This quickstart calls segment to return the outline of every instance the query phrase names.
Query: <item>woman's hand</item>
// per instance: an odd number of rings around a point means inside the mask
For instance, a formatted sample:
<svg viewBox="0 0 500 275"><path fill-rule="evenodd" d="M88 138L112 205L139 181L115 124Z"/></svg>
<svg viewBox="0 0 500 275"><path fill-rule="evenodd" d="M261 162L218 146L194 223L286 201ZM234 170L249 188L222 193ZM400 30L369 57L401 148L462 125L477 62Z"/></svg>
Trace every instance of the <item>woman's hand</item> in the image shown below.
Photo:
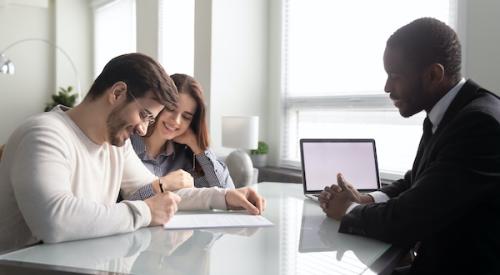
<svg viewBox="0 0 500 275"><path fill-rule="evenodd" d="M188 128L184 133L174 138L173 141L180 144L184 144L190 147L194 154L199 154L203 152L203 150L198 146L198 142L195 134L191 128Z"/></svg>

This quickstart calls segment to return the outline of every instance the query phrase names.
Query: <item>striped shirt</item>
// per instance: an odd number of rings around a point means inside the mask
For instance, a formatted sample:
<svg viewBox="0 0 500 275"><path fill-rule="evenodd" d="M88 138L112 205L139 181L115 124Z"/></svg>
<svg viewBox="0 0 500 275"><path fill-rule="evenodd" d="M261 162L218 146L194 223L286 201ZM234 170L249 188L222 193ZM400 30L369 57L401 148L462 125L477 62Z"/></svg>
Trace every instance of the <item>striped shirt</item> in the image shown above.
<svg viewBox="0 0 500 275"><path fill-rule="evenodd" d="M180 169L184 170L192 175L194 179L194 183L195 187L208 187L235 188L226 165L222 162L217 160L215 155L211 150L207 150L200 154L194 155L190 148L186 145L176 143L172 141L167 141L166 145L166 149L153 159L149 157L146 151L146 146L143 138L137 135L133 135L130 139L134 150L143 163L155 176L160 177L164 176L173 171ZM151 183L142 187L129 198L129 200L143 200L154 195L154 192ZM203 172L201 176L194 167L199 166Z"/></svg>

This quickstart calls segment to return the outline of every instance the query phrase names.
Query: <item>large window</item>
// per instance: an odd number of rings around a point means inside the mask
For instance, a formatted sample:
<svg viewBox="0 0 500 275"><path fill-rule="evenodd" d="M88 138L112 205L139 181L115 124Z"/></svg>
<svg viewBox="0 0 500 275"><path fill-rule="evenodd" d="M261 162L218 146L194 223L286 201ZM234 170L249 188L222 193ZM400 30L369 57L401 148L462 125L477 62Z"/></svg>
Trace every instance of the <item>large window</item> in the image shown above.
<svg viewBox="0 0 500 275"><path fill-rule="evenodd" d="M194 71L194 30L195 0L160 0L160 16L159 31L160 37L159 58L160 62L169 74L178 73L184 73L192 76Z"/></svg>
<svg viewBox="0 0 500 275"><path fill-rule="evenodd" d="M136 51L136 25L135 0L99 0L93 2L94 6L94 54L95 58L94 63L94 76L99 75L106 63L113 58L119 55Z"/></svg>
<svg viewBox="0 0 500 275"><path fill-rule="evenodd" d="M282 165L298 166L300 159L299 138L375 138L381 171L396 174L400 174L411 167L421 134L421 124L425 114L422 113L408 119L402 118L384 91L386 76L383 66L383 53L387 38L398 28L417 18L426 16L438 18L453 27L456 26L456 1L416 0L407 1L395 0L373 1L358 0L342 1L320 0L283 0L283 67L282 79L284 94L285 116L281 155Z"/></svg>

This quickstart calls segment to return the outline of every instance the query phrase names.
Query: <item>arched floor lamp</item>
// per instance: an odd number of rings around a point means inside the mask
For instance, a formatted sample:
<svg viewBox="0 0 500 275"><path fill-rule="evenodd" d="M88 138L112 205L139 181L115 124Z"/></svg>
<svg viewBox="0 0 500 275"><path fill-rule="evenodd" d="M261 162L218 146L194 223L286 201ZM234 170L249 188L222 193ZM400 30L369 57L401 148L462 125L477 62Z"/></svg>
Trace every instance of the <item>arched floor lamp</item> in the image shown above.
<svg viewBox="0 0 500 275"><path fill-rule="evenodd" d="M76 81L77 102L80 102L81 90L79 77L78 72L75 65L73 61L67 53L60 47L48 40L40 38L28 38L26 39L19 40L12 43L3 49L0 53L0 73L5 74L15 74L15 68L14 63L4 54L7 50L21 43L34 41L38 42L42 42L51 46L58 50L67 58L70 63L75 75Z"/></svg>

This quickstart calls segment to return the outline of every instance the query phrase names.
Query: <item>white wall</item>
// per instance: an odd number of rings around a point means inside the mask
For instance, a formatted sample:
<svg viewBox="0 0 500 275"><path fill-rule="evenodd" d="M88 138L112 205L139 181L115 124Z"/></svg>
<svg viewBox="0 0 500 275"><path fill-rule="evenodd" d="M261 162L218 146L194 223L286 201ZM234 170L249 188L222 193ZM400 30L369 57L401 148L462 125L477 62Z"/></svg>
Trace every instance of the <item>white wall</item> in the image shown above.
<svg viewBox="0 0 500 275"><path fill-rule="evenodd" d="M44 106L53 87L53 79L49 72L53 66L51 55L51 48L41 42L25 42L7 50L5 54L15 63L16 74L12 75L0 74L0 92L1 96L0 105L0 143L5 143L10 134L25 117L43 111ZM40 38L47 39L51 36L49 12L47 8L35 6L23 6L11 4L0 7L0 37L0 51L15 41L26 38Z"/></svg>
<svg viewBox="0 0 500 275"><path fill-rule="evenodd" d="M210 129L212 140L212 147L219 152L223 150L221 146L221 115L256 115L260 117L260 138L266 137L267 123L267 99L268 95L267 86L267 0L214 0L212 6L211 69L210 98Z"/></svg>
<svg viewBox="0 0 500 275"><path fill-rule="evenodd" d="M194 48L194 77L199 81L203 88L204 92L204 96L207 103L208 124L210 129L211 122L210 113L211 107L209 103L211 100L211 63L212 54L211 56L212 48L212 0L197 0L195 3L195 30L194 39L195 43Z"/></svg>
<svg viewBox="0 0 500 275"><path fill-rule="evenodd" d="M136 12L137 16L136 21L136 27L137 51L148 55L157 60L158 60L159 50L158 52L159 38L159 0L136 0Z"/></svg>
<svg viewBox="0 0 500 275"><path fill-rule="evenodd" d="M89 14L86 8L88 2L84 0L55 0L45 1L41 0L25 1L19 1L27 4L19 5L16 0L11 0L0 6L0 51L12 42L27 38L39 38L54 41L64 48L76 63L79 72L83 91L89 88L91 75L90 68L91 52L90 21ZM26 117L43 111L46 103L50 101L50 95L56 91L56 87L62 85L66 86L71 85L75 86L75 78L73 73L64 57L53 48L42 42L35 41L18 44L5 52L16 65L16 72L13 76L0 74L0 93L2 97L0 104L0 143L5 143L12 132ZM59 68L56 73L55 66L57 57Z"/></svg>
<svg viewBox="0 0 500 275"><path fill-rule="evenodd" d="M471 78L484 87L500 95L500 1L494 0L476 0L472 1L467 1L466 20L466 45L465 52L466 71L467 77Z"/></svg>
<svg viewBox="0 0 500 275"><path fill-rule="evenodd" d="M66 51L75 64L81 84L81 92L82 98L88 91L93 80L93 76L91 73L93 69L93 52L92 11L88 1L84 0L54 0L54 15L55 13L54 39L55 43ZM75 87L75 75L67 58L59 53L56 56L56 72L55 79L57 88L71 86Z"/></svg>
<svg viewBox="0 0 500 275"><path fill-rule="evenodd" d="M282 131L281 123L284 112L284 108L282 104L281 66L282 58L281 50L282 44L282 30L281 26L282 18L281 0L269 0L269 12L268 55L268 86L269 96L267 100L267 112L268 128L267 135L263 138L269 145L268 165L279 166L280 146Z"/></svg>

